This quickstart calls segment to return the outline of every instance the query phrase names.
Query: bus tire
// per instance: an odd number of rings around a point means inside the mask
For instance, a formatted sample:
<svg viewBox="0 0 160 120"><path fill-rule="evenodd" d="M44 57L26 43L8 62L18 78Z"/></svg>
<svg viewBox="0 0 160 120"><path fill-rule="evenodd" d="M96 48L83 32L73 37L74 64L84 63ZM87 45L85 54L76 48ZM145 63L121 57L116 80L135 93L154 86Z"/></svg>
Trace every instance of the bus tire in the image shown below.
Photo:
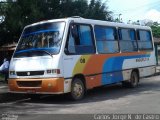
<svg viewBox="0 0 160 120"><path fill-rule="evenodd" d="M123 81L122 84L123 87L132 88L134 88L138 86L139 80L139 76L137 72L136 71L132 71L130 78L130 80L128 81Z"/></svg>
<svg viewBox="0 0 160 120"><path fill-rule="evenodd" d="M70 98L72 98L70 99L77 101L75 100L79 100L83 98L84 98L85 94L85 88L84 84L80 78L76 78L74 79L73 80L71 86Z"/></svg>
<svg viewBox="0 0 160 120"><path fill-rule="evenodd" d="M134 88L138 86L139 81L139 77L137 72L135 71L134 70L131 74L130 82L129 83L131 88Z"/></svg>

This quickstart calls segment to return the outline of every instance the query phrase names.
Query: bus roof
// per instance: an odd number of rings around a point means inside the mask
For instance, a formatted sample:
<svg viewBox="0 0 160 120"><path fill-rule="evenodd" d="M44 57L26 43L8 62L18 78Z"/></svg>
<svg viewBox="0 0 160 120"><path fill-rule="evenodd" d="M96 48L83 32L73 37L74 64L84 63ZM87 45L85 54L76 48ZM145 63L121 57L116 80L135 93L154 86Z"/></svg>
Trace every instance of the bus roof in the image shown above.
<svg viewBox="0 0 160 120"><path fill-rule="evenodd" d="M52 22L56 22L65 21L65 22L69 21L73 21L77 23L81 23L95 25L99 25L108 26L115 27L128 28L141 29L145 29L150 30L151 28L147 26L136 25L121 23L113 22L98 20L91 19L87 19L77 16L73 17L71 17L59 19L46 20L31 24L32 25L28 25L25 27L29 27L34 26L40 24L48 23Z"/></svg>

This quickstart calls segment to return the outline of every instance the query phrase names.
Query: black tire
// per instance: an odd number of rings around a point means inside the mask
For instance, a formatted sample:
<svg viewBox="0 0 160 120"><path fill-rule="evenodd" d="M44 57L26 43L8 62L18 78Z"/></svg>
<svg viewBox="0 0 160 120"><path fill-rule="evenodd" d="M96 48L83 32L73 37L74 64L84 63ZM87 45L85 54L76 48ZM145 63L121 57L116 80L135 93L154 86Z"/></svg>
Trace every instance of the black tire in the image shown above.
<svg viewBox="0 0 160 120"><path fill-rule="evenodd" d="M72 83L71 86L70 98L73 100L79 100L83 98L84 98L85 94L85 88L84 84L81 79L77 78L75 78Z"/></svg>
<svg viewBox="0 0 160 120"><path fill-rule="evenodd" d="M139 76L137 72L135 71L134 70L131 74L130 80L128 81L123 81L122 84L123 87L132 88L134 88L138 86L139 80Z"/></svg>
<svg viewBox="0 0 160 120"><path fill-rule="evenodd" d="M129 82L127 81L122 81L122 86L125 88L129 88Z"/></svg>
<svg viewBox="0 0 160 120"><path fill-rule="evenodd" d="M137 72L133 71L131 74L130 83L130 87L134 88L138 86L139 81L139 77Z"/></svg>

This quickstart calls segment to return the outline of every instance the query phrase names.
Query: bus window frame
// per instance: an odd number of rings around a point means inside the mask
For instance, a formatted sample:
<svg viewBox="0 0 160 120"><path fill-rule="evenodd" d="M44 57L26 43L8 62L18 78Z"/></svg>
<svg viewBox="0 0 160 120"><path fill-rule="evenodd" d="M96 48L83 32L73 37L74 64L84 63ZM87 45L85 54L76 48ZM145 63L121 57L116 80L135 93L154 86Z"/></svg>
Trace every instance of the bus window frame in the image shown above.
<svg viewBox="0 0 160 120"><path fill-rule="evenodd" d="M135 34L135 41L137 46L137 50L135 51L122 51L120 46L120 48L121 53L129 53L138 52L139 50L138 40L137 31L135 28L130 28L122 27L118 27L117 30L118 34L119 44L120 45L120 40L121 42L120 38L119 33L120 35L119 30L122 29L134 30ZM121 40L124 41L130 41L128 40Z"/></svg>
<svg viewBox="0 0 160 120"><path fill-rule="evenodd" d="M140 38L139 33L140 30L144 31L148 31L150 34L151 40L152 48L148 49L139 49L139 44L138 46L138 50L141 51L153 51L154 49L153 40L153 36L151 30L147 29L136 29L137 43L137 45L139 40L140 42L139 36Z"/></svg>
<svg viewBox="0 0 160 120"><path fill-rule="evenodd" d="M98 54L113 54L120 53L120 47L119 40L118 31L118 27L114 26L101 25L95 24L94 27L94 32L96 45L96 49ZM111 41L117 41L118 43L118 51L113 53L100 53L97 48L97 41L95 31L95 27L98 26L105 28L113 28L115 30L116 38L115 40L108 40Z"/></svg>
<svg viewBox="0 0 160 120"><path fill-rule="evenodd" d="M69 38L71 30L70 29L71 25L85 25L90 27L91 32L91 36L94 49L94 53L92 53L93 54L96 54L96 47L94 35L93 31L94 33L93 28L91 24L83 23L73 22L75 23L71 22L69 25L69 27L67 33L67 39L65 43L64 51L65 55L90 55L92 54L91 53L81 54L75 53L70 53L68 52L70 51L66 50L66 46L68 46Z"/></svg>

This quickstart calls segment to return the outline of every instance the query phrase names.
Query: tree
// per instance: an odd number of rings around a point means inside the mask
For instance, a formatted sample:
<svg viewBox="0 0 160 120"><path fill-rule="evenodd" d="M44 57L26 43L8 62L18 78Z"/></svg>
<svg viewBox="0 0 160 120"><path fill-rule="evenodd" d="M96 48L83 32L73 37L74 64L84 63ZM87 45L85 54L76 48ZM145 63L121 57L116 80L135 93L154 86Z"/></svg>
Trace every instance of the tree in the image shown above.
<svg viewBox="0 0 160 120"><path fill-rule="evenodd" d="M108 10L108 7L103 3L99 0L91 0L89 4L87 0L13 0L6 0L6 2L0 3L0 20L3 16L3 20L0 23L0 46L3 44L15 41L18 41L19 35L20 37L21 32L26 25L44 20L60 18L68 17L73 16L80 16L86 18L96 19L103 20L112 20L112 12Z"/></svg>
<svg viewBox="0 0 160 120"><path fill-rule="evenodd" d="M154 37L159 38L160 38L160 24L159 26L158 22L154 22L152 26L151 26L153 34Z"/></svg>
<svg viewBox="0 0 160 120"><path fill-rule="evenodd" d="M86 11L86 15L85 16L91 19L95 19L104 20L112 21L113 20L112 13L112 12L108 10L108 8L106 4L101 2L101 0L91 0L88 8Z"/></svg>
<svg viewBox="0 0 160 120"><path fill-rule="evenodd" d="M10 1L12 0L8 0L7 3L3 4L0 4L1 8L5 7L6 8L2 13L3 16L5 16L5 20L4 21L0 26L2 28L0 32L0 45L11 42L16 41L18 41L18 39L23 28L25 26L28 24L38 21L43 17L43 13L39 10L41 8L38 5L39 2L40 4L40 0L23 0L18 0L15 2Z"/></svg>
<svg viewBox="0 0 160 120"><path fill-rule="evenodd" d="M59 17L64 17L77 16L86 17L85 14L86 10L88 9L88 5L86 0L74 0L76 1L70 0L65 0L61 3L60 8L61 6L60 12L61 10L61 16Z"/></svg>

